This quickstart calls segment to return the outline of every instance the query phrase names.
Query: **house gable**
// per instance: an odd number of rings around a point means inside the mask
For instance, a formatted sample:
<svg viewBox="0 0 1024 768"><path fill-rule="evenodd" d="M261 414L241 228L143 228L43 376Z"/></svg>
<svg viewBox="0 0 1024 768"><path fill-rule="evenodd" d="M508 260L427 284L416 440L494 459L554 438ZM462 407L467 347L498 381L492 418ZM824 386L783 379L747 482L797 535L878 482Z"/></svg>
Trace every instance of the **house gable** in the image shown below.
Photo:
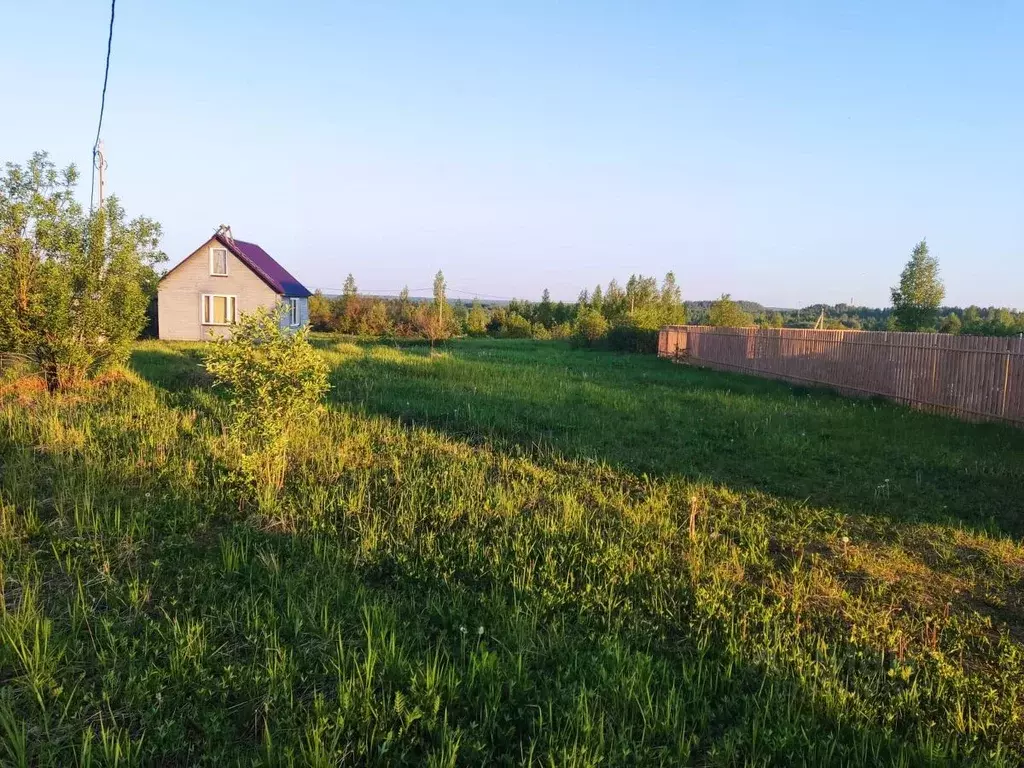
<svg viewBox="0 0 1024 768"><path fill-rule="evenodd" d="M230 249L226 248L227 275L223 276L211 274L210 248L225 248L224 244L216 237L212 237L162 277L158 287L158 330L161 339L199 340L208 338L211 331L220 335L227 333L227 326L203 322L203 296L231 296L236 314L252 311L260 307L274 307L282 296L270 286L264 277L258 274Z"/></svg>

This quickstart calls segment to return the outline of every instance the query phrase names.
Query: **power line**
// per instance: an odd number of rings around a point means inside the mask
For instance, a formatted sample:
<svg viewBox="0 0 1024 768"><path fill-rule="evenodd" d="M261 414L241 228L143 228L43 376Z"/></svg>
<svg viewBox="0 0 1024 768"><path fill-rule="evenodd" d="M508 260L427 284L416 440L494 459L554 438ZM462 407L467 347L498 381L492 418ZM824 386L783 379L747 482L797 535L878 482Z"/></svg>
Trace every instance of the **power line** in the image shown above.
<svg viewBox="0 0 1024 768"><path fill-rule="evenodd" d="M105 107L105 100L109 74L109 70L115 15L116 0L111 0L111 9L105 67L98 124L93 149L91 182L90 191L90 215L93 210L96 162Z"/></svg>
<svg viewBox="0 0 1024 768"><path fill-rule="evenodd" d="M359 289L356 295L365 296L385 296L391 294L400 294L404 290L408 290L410 295L422 292L432 292L434 287L422 287L424 288L392 289ZM451 293L457 293L484 299L511 301L517 300L516 297L501 296L465 289L447 287L446 290ZM344 288L318 286L317 289L324 293L339 294L344 293Z"/></svg>
<svg viewBox="0 0 1024 768"><path fill-rule="evenodd" d="M404 290L408 290L410 294L426 291L433 291L429 286L424 288L408 289L361 289L357 291L357 295L365 296L370 295L399 294ZM331 293L344 294L344 288L337 288L318 286L317 289L325 293Z"/></svg>
<svg viewBox="0 0 1024 768"><path fill-rule="evenodd" d="M486 298L498 300L512 301L517 299L517 297L512 297L489 294L471 290L449 287L447 290L458 293L470 295L482 298Z"/></svg>

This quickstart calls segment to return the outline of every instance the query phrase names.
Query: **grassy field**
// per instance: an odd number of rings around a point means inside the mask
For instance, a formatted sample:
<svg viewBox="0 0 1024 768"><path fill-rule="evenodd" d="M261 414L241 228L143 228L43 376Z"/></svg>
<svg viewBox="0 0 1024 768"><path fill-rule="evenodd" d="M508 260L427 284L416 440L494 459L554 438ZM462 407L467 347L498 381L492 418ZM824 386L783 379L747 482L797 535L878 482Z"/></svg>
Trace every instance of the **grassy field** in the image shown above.
<svg viewBox="0 0 1024 768"><path fill-rule="evenodd" d="M109 377L88 391L58 396L0 383L0 760L6 765L868 765L1023 764L1024 750L1024 433L999 426L966 424L870 401L855 401L647 358L577 350L552 342L464 341L431 355L428 348L319 339L334 372L327 409L298 433L278 507L258 514L228 469L224 404L198 365L199 347L140 343L130 373Z"/></svg>

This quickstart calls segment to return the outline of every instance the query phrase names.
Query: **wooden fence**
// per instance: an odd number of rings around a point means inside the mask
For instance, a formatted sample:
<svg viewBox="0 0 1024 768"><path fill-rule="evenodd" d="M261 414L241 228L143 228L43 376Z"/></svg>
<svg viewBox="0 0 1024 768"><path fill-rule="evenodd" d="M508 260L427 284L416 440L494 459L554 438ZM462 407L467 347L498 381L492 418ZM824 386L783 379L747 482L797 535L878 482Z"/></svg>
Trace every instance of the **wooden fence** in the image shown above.
<svg viewBox="0 0 1024 768"><path fill-rule="evenodd" d="M835 330L724 328L701 326L667 326L659 334L659 356L689 360L698 365L780 379L796 383L828 386L844 394L883 397L926 410L943 412L973 420L997 420L1024 426L1024 339L946 335L942 334Z"/></svg>

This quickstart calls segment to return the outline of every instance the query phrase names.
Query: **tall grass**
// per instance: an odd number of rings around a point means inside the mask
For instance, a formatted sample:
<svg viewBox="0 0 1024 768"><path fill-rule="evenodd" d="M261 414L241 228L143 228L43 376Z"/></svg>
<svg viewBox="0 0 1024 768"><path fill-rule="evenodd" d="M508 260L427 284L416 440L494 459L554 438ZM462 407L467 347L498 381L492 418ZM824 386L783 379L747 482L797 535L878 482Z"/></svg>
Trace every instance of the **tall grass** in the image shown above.
<svg viewBox="0 0 1024 768"><path fill-rule="evenodd" d="M77 394L8 395L0 408L0 639L0 762L18 765L250 764L269 765L820 765L1021 764L1024 685L1020 519L1024 438L1018 433L661 363L538 342L455 343L439 355L422 348L325 342L323 353L334 368L334 401L326 416L297 435L277 508L259 512L225 470L224 404L204 379L192 347L140 344L132 375Z"/></svg>

